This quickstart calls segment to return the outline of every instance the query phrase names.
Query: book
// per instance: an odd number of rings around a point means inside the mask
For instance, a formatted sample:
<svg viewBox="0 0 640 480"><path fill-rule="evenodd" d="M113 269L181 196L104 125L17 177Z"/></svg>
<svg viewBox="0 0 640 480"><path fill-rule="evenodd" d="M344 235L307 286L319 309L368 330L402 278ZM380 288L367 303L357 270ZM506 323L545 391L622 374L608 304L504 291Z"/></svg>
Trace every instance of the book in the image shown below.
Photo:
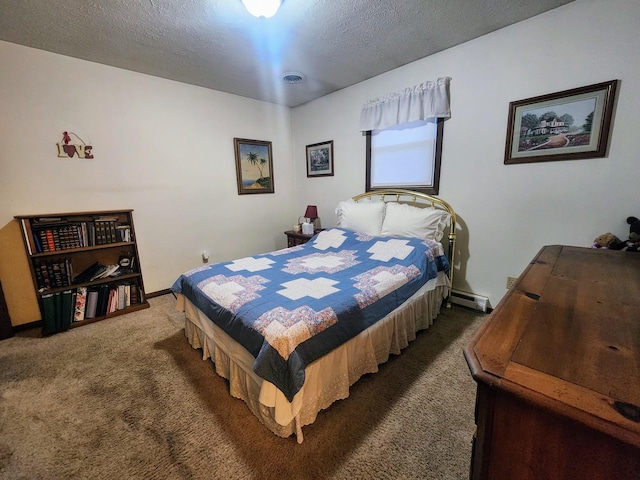
<svg viewBox="0 0 640 480"><path fill-rule="evenodd" d="M106 315L108 307L109 293L109 285L101 285L97 288L98 292L98 296L97 300L96 313L95 312L96 317L101 317Z"/></svg>
<svg viewBox="0 0 640 480"><path fill-rule="evenodd" d="M118 289L116 288L111 288L109 292L109 299L108 303L107 314L115 312L117 308L119 302L118 297Z"/></svg>
<svg viewBox="0 0 640 480"><path fill-rule="evenodd" d="M40 264L40 262L36 262L34 267L34 271L36 276L36 281L39 293L45 290L46 289L42 272Z"/></svg>
<svg viewBox="0 0 640 480"><path fill-rule="evenodd" d="M47 265L45 261L40 261L37 263L37 267L40 270L42 279L43 279L43 288L46 289L50 289L51 287L51 283L48 270Z"/></svg>
<svg viewBox="0 0 640 480"><path fill-rule="evenodd" d="M117 286L118 292L118 310L122 310L122 309L126 308L126 293L125 284L121 284Z"/></svg>
<svg viewBox="0 0 640 480"><path fill-rule="evenodd" d="M109 312L110 314L110 306L111 308L110 302L112 302L113 293L113 291L108 284L103 286L105 292L104 293L103 308L102 312L103 316L108 314Z"/></svg>
<svg viewBox="0 0 640 480"><path fill-rule="evenodd" d="M42 248L42 252L47 252L49 251L49 247L48 238L46 232L46 230L39 230L37 234L38 238L40 239L40 243Z"/></svg>
<svg viewBox="0 0 640 480"><path fill-rule="evenodd" d="M62 249L67 249L72 248L73 244L73 240L71 236L70 226L66 226L59 229L60 243Z"/></svg>
<svg viewBox="0 0 640 480"><path fill-rule="evenodd" d="M132 284L131 287L131 297L130 304L133 305L139 303L138 287L136 284Z"/></svg>
<svg viewBox="0 0 640 480"><path fill-rule="evenodd" d="M42 302L43 310L42 308L43 318L43 329L42 331L43 335L50 335L56 332L55 315L55 311L54 294L49 293L49 294L42 295Z"/></svg>
<svg viewBox="0 0 640 480"><path fill-rule="evenodd" d="M96 231L95 224L92 222L86 224L87 232L87 245L85 246L92 246L96 245Z"/></svg>
<svg viewBox="0 0 640 480"><path fill-rule="evenodd" d="M111 265L108 273L106 276L112 277L116 277L121 275L122 273L120 270L120 265L118 264L114 264L112 265Z"/></svg>
<svg viewBox="0 0 640 480"><path fill-rule="evenodd" d="M84 247L89 246L88 239L88 235L87 222L81 222L81 246Z"/></svg>
<svg viewBox="0 0 640 480"><path fill-rule="evenodd" d="M46 266L49 278L51 283L51 287L53 288L57 287L54 276L53 264L52 261L46 261Z"/></svg>
<svg viewBox="0 0 640 480"><path fill-rule="evenodd" d="M71 324L74 314L74 290L66 290L61 293L61 309L60 330L63 331L68 329Z"/></svg>
<svg viewBox="0 0 640 480"><path fill-rule="evenodd" d="M110 276L116 276L120 274L118 272L119 268L119 264L114 264L110 265L103 266L91 277L90 281L106 278Z"/></svg>
<svg viewBox="0 0 640 480"><path fill-rule="evenodd" d="M58 250L62 249L61 241L60 238L59 229L51 229L54 245L54 250Z"/></svg>
<svg viewBox="0 0 640 480"><path fill-rule="evenodd" d="M118 240L120 242L131 242L132 240L131 233L131 229L130 225L119 225L116 227Z"/></svg>
<svg viewBox="0 0 640 480"><path fill-rule="evenodd" d="M55 287L60 287L64 286L62 278L61 266L60 262L54 261L52 262L51 262L53 278L53 283Z"/></svg>
<svg viewBox="0 0 640 480"><path fill-rule="evenodd" d="M35 221L33 222L40 224L49 224L47 225L59 224L64 221L62 217L41 217L33 220Z"/></svg>
<svg viewBox="0 0 640 480"><path fill-rule="evenodd" d="M119 240L117 239L116 226L116 222L114 221L110 221L108 222L109 228L109 237L110 243L115 243Z"/></svg>
<svg viewBox="0 0 640 480"><path fill-rule="evenodd" d="M95 226L96 244L99 245L106 243L105 238L105 231L104 222L99 220L97 220L93 222Z"/></svg>
<svg viewBox="0 0 640 480"><path fill-rule="evenodd" d="M116 227L117 217L113 216L101 216L93 220L96 228L96 244L104 244L113 243L117 241L116 236Z"/></svg>
<svg viewBox="0 0 640 480"><path fill-rule="evenodd" d="M56 249L53 233L54 232L50 229L46 229L48 230L45 230L46 240L47 238L48 251L55 251Z"/></svg>
<svg viewBox="0 0 640 480"><path fill-rule="evenodd" d="M68 248L67 246L66 227L60 227L53 229L54 239L57 248L62 250Z"/></svg>
<svg viewBox="0 0 640 480"><path fill-rule="evenodd" d="M72 285L73 281L73 270L71 258L68 257L64 260L67 277L66 275L66 285Z"/></svg>
<svg viewBox="0 0 640 480"><path fill-rule="evenodd" d="M98 295L98 291L95 289L87 289L87 297L85 311L85 319L89 319L94 318L96 314Z"/></svg>
<svg viewBox="0 0 640 480"><path fill-rule="evenodd" d="M93 276L99 271L106 266L99 262L94 262L94 263L81 272L73 278L73 284L85 283L91 281Z"/></svg>
<svg viewBox="0 0 640 480"><path fill-rule="evenodd" d="M79 248L84 246L82 240L82 236L81 225L79 224L75 224L74 226L73 224L74 234L74 245L73 243L74 248Z"/></svg>
<svg viewBox="0 0 640 480"><path fill-rule="evenodd" d="M36 250L37 253L41 253L44 251L43 248L39 234L36 234L34 231L33 237Z"/></svg>
<svg viewBox="0 0 640 480"><path fill-rule="evenodd" d="M53 294L54 299L55 315L55 331L58 332L62 330L62 311L63 307L62 296L61 292L57 292Z"/></svg>
<svg viewBox="0 0 640 480"><path fill-rule="evenodd" d="M68 285L67 281L68 277L67 270L67 262L63 261L59 261L61 262L58 262L59 266L60 276L61 276L60 280L61 282L60 286L66 286Z"/></svg>
<svg viewBox="0 0 640 480"><path fill-rule="evenodd" d="M76 292L76 299L74 313L74 321L81 321L85 319L85 314L87 295L87 287L79 287Z"/></svg>
<svg viewBox="0 0 640 480"><path fill-rule="evenodd" d="M108 271L109 267L105 265L103 265L91 276L90 281L93 281L102 278L104 274Z"/></svg>
<svg viewBox="0 0 640 480"><path fill-rule="evenodd" d="M34 238L31 232L30 222L26 219L21 219L21 224L22 228L21 229L23 233L28 252L28 255L33 255L34 247L37 252L37 244L31 242L31 238Z"/></svg>

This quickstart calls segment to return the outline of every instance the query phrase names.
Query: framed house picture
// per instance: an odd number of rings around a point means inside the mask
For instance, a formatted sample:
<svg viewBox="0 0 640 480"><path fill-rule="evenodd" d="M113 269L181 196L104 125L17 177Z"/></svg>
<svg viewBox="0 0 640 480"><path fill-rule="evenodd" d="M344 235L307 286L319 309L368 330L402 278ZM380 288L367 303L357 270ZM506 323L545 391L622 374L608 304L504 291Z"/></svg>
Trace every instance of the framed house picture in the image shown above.
<svg viewBox="0 0 640 480"><path fill-rule="evenodd" d="M236 166L238 195L247 194L274 193L274 179L271 142L237 138L234 138L234 143Z"/></svg>
<svg viewBox="0 0 640 480"><path fill-rule="evenodd" d="M512 164L604 157L606 155L618 79L606 82L531 98L510 103L504 164Z"/></svg>
<svg viewBox="0 0 640 480"><path fill-rule="evenodd" d="M333 140L309 145L306 146L307 177L334 176L333 145Z"/></svg>

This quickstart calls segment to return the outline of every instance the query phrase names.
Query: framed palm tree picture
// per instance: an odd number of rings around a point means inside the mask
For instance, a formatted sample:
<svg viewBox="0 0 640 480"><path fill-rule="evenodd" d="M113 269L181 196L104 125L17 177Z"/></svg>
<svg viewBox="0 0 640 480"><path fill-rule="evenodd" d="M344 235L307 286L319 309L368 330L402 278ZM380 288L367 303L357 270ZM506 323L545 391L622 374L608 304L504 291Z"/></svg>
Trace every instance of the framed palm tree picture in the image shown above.
<svg viewBox="0 0 640 480"><path fill-rule="evenodd" d="M271 142L238 138L234 138L234 143L236 166L238 193L240 195L245 194L274 193L274 178L273 171Z"/></svg>

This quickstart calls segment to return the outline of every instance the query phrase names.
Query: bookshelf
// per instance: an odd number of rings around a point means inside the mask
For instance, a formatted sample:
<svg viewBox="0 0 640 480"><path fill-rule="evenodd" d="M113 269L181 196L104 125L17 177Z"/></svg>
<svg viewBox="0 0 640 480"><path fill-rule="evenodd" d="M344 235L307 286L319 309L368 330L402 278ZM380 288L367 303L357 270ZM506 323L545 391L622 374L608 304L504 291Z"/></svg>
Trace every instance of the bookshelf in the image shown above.
<svg viewBox="0 0 640 480"><path fill-rule="evenodd" d="M43 323L43 334L47 335L149 307L145 294L142 273L140 265L133 220L133 210L119 210L14 216L20 225L27 255L33 283L37 296Z"/></svg>

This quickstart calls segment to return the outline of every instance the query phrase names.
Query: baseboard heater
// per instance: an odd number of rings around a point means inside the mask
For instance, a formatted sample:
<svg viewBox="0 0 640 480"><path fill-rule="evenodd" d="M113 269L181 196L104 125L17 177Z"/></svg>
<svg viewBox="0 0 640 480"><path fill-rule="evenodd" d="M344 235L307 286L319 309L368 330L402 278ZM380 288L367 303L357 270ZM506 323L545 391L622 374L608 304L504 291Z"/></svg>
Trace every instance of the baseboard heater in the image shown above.
<svg viewBox="0 0 640 480"><path fill-rule="evenodd" d="M488 298L480 295L464 292L457 290L452 290L450 299L452 303L470 308L481 311L487 313L489 306Z"/></svg>

